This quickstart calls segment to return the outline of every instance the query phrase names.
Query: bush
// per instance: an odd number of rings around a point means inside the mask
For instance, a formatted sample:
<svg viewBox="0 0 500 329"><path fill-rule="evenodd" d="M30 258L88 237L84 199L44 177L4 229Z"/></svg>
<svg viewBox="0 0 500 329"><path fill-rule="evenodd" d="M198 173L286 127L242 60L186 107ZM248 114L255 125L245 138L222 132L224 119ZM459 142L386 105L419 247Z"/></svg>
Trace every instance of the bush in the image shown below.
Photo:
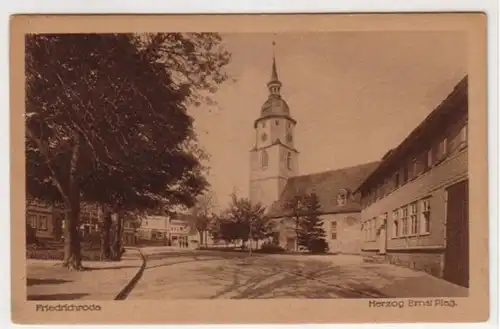
<svg viewBox="0 0 500 329"><path fill-rule="evenodd" d="M53 260L64 260L64 250L26 250L26 259ZM82 250L82 261L100 261L101 259L100 251L96 250Z"/></svg>
<svg viewBox="0 0 500 329"><path fill-rule="evenodd" d="M280 246L276 244L268 243L264 243L261 247L260 249L256 250L256 252L267 253L281 253L285 252L285 249Z"/></svg>
<svg viewBox="0 0 500 329"><path fill-rule="evenodd" d="M312 254L319 254L326 253L328 250L328 246L327 242L323 239L315 239L317 240L310 241L309 244L308 248Z"/></svg>

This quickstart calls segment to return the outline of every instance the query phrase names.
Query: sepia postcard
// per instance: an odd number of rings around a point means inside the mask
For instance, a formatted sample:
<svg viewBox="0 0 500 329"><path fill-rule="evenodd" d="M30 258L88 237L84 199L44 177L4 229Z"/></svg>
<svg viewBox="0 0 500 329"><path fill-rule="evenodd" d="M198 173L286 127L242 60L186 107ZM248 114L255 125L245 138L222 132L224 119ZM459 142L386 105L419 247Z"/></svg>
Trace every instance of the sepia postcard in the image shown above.
<svg viewBox="0 0 500 329"><path fill-rule="evenodd" d="M486 321L489 317L486 15L482 13L414 14L212 15L20 15L11 17L11 189L12 321L22 324L124 324L466 322Z"/></svg>

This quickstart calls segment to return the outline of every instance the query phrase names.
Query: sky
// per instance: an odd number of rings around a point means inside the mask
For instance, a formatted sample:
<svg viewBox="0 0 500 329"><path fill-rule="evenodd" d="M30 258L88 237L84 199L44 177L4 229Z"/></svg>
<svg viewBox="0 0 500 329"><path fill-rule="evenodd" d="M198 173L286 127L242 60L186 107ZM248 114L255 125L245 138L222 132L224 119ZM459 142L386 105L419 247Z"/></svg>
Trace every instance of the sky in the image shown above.
<svg viewBox="0 0 500 329"><path fill-rule="evenodd" d="M299 154L299 174L315 173L379 160L390 149L396 146L450 93L454 86L467 72L466 35L459 32L364 31L360 32L291 33L267 34L252 33L222 34L224 47L232 54L232 59L226 70L231 78L224 82L213 96L217 107L190 109L201 144L211 156L209 181L219 207L226 207L234 190L240 197L247 197L249 190L249 152L255 141L253 122L259 116L261 107L268 95L266 84L270 80L273 51L273 40L279 79L283 85L280 93L290 107L290 114L296 121L294 141Z"/></svg>

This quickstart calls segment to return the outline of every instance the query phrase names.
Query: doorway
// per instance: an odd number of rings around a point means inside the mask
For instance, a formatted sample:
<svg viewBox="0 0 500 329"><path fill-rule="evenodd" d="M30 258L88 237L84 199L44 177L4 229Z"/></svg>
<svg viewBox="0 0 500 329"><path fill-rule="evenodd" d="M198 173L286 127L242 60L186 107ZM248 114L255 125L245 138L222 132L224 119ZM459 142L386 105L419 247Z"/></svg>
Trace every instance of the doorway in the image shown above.
<svg viewBox="0 0 500 329"><path fill-rule="evenodd" d="M443 275L444 279L448 281L464 287L469 287L469 215L468 198L469 194L468 189L468 180L464 180L447 188L446 225L446 241L445 258Z"/></svg>

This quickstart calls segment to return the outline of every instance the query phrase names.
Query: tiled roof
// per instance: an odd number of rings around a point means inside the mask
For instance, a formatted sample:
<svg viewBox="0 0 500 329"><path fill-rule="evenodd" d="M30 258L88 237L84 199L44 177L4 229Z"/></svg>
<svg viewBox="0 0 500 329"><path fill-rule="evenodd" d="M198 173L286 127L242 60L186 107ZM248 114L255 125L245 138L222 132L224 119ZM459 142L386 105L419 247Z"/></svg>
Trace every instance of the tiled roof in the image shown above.
<svg viewBox="0 0 500 329"><path fill-rule="evenodd" d="M374 183L386 172L395 169L391 167L400 165L401 158L404 158L407 154L411 152L412 147L416 145L424 145L424 141L433 138L436 134L440 132L451 123L450 118L457 115L457 113L467 113L468 109L468 75L460 80L449 94L413 131L396 147L392 149L384 155L383 160L378 168L367 177L355 190L360 191Z"/></svg>
<svg viewBox="0 0 500 329"><path fill-rule="evenodd" d="M296 195L303 195L311 193L317 193L320 202L322 213L338 213L355 212L360 211L359 197L353 195L349 195L347 203L343 205L337 204L337 198L340 192L344 190L351 192L370 174L374 171L380 162L377 161L355 166L311 174L292 177L288 180L280 199L271 206L268 213L269 217L283 217L288 215L288 211L285 208L285 203Z"/></svg>

